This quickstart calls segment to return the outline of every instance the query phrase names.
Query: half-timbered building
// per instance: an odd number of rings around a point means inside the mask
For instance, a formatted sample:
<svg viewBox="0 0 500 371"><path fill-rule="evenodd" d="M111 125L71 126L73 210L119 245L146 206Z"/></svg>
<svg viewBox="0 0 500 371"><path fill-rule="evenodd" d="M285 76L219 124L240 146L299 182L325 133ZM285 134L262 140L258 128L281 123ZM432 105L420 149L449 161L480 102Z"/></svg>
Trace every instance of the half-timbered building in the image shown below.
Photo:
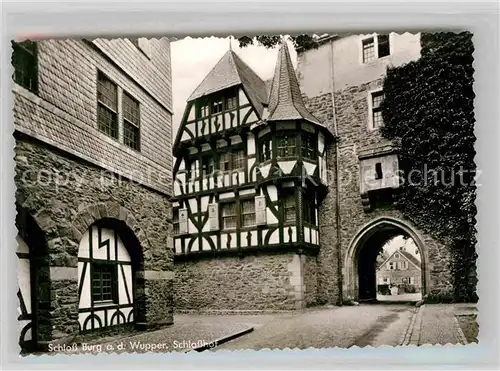
<svg viewBox="0 0 500 371"><path fill-rule="evenodd" d="M447 247L417 227L395 207L401 180L398 146L382 136L379 129L383 124L381 105L384 98L383 80L388 67L401 65L420 58L420 34L371 34L326 36L319 39L317 48L297 51L297 74L294 70L286 43L280 46L272 81L268 86L231 49L226 53L188 99L184 115L174 146L174 192L175 306L181 310L270 310L295 309L323 303L339 304L349 300L375 300L377 292L376 257L384 244L399 235L413 239L419 251L422 271L420 285L423 295L434 294L447 295L450 291L450 270L440 269L451 260Z"/></svg>
<svg viewBox="0 0 500 371"><path fill-rule="evenodd" d="M288 49L285 42L279 50L274 76L269 92L264 81L230 49L190 96L174 147L176 159L174 189L174 248L178 262L223 255L243 255L257 251L264 255L278 252L316 254L319 246L318 219L317 208L327 188L327 178L325 154L327 143L332 140L332 135L324 125L305 108Z"/></svg>

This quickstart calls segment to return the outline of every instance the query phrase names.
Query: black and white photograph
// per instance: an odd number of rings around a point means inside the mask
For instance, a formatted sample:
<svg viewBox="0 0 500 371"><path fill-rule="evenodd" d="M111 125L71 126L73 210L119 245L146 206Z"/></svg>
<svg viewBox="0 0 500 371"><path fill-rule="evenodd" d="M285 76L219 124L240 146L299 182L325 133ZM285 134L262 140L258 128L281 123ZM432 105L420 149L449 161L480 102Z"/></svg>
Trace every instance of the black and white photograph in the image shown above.
<svg viewBox="0 0 500 371"><path fill-rule="evenodd" d="M16 244L8 247L17 257L17 338L20 356L43 356L61 354L188 353L254 350L397 347L452 344L466 346L478 343L478 278L477 260L476 193L482 181L475 159L474 33L467 30L450 31L437 29L418 32L383 30L364 32L239 35L178 37L47 38L33 33L11 41L13 125L15 174Z"/></svg>

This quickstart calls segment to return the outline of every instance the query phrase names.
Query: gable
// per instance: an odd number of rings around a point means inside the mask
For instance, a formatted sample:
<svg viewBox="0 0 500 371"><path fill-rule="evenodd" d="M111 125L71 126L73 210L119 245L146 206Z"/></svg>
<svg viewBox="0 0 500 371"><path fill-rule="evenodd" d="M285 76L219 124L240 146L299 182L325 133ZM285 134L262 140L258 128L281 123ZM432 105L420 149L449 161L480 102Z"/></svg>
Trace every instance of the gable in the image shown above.
<svg viewBox="0 0 500 371"><path fill-rule="evenodd" d="M249 126L259 121L260 117L258 111L243 85L226 89L226 95L223 90L220 95L216 94L201 97L192 101L188 101L174 142L173 151L173 155L177 154L183 142L188 142L207 135L242 126ZM200 106L205 105L212 107L210 102L217 101L221 99L224 108L212 114L211 107L209 115L202 115L200 112ZM230 97L236 99L237 107L230 109L226 109L227 101Z"/></svg>
<svg viewBox="0 0 500 371"><path fill-rule="evenodd" d="M393 252L377 269L377 271L384 270L390 270L389 267L389 263L393 262L400 261L400 258L396 258L395 255L398 254L402 257L404 261L408 261L411 265L415 267L419 270L421 270L420 262L415 258L411 259L407 256L410 254L406 252L398 249Z"/></svg>

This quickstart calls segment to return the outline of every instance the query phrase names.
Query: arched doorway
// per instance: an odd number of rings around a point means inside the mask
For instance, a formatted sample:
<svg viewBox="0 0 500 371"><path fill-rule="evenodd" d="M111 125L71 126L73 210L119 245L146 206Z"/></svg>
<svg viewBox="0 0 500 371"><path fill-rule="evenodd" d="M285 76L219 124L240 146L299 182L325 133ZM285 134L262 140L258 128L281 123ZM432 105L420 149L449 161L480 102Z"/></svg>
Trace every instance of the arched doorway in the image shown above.
<svg viewBox="0 0 500 371"><path fill-rule="evenodd" d="M34 286L35 274L32 273L33 267L31 261L31 256L29 246L19 234L16 238L17 246L16 254L17 256L17 266L18 288L17 294L18 300L18 320L20 332L19 335L19 345L23 351L31 350L36 342L36 332L37 330L34 319L36 313L33 309L35 308L36 298L34 294Z"/></svg>
<svg viewBox="0 0 500 371"><path fill-rule="evenodd" d="M48 307L46 304L50 302L50 281L47 246L44 233L27 210L17 205L16 226L18 230L15 250L17 258L17 282L18 316L19 334L18 343L23 353L35 350L39 341L43 339L43 333L47 333L47 328L43 326L43 322L39 318L46 316Z"/></svg>
<svg viewBox="0 0 500 371"><path fill-rule="evenodd" d="M350 298L360 302L367 301L376 301L379 295L379 282L377 278L377 261L389 270L389 266L399 267L398 274L394 276L393 281L389 286L393 291L385 294L389 296L394 293L393 287L398 287L398 293L401 292L401 287L405 287L405 281L415 283L422 295L428 293L428 260L426 248L422 240L415 230L407 223L397 219L388 217L381 217L365 225L357 234L349 246L344 263L344 300ZM408 280L414 274L409 255L397 250L402 246L393 245L398 238L404 240L411 240L418 251L420 275L420 282L415 282L415 278ZM391 253L384 261L380 262L380 253L389 244L393 244ZM414 295L408 300L415 300Z"/></svg>
<svg viewBox="0 0 500 371"><path fill-rule="evenodd" d="M90 226L84 234L80 242L78 254L78 284L79 306L79 324L81 332L115 329L119 327L128 326L132 327L137 318L137 285L136 273L142 263L142 256L139 243L131 230L121 221L113 219L101 219Z"/></svg>

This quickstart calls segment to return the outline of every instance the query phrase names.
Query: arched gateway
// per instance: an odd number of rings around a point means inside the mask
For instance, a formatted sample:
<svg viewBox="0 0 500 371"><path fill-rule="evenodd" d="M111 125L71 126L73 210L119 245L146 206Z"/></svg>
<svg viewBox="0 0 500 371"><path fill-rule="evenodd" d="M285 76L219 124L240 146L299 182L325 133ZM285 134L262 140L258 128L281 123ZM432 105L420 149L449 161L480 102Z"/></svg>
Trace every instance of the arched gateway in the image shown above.
<svg viewBox="0 0 500 371"><path fill-rule="evenodd" d="M428 252L423 240L416 230L408 223L396 218L384 216L371 221L363 226L358 232L352 240L345 255L343 265L343 295L344 299L349 298L356 300L369 300L376 299L377 292L376 287L375 262L376 257L382 245L393 237L400 235L410 237L418 248L421 259L422 283L421 281L422 295L429 294L429 269Z"/></svg>

